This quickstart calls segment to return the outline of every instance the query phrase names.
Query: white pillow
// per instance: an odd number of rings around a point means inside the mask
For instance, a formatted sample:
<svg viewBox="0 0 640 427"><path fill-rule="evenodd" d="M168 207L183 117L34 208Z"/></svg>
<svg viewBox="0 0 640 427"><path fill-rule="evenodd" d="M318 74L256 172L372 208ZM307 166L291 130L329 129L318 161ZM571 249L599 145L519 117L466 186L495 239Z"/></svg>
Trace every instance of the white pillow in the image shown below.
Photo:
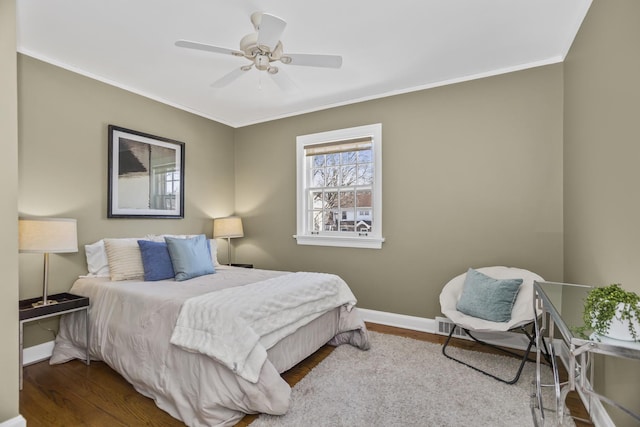
<svg viewBox="0 0 640 427"><path fill-rule="evenodd" d="M217 255L217 243L215 239L209 239L212 262L216 267L222 265L218 262Z"/></svg>
<svg viewBox="0 0 640 427"><path fill-rule="evenodd" d="M89 275L100 276L109 276L110 274L108 260L103 239L98 241L92 244L85 245L85 251Z"/></svg>
<svg viewBox="0 0 640 427"><path fill-rule="evenodd" d="M141 239L133 238L123 238L121 239L104 239L104 243L108 260L111 279L112 281L131 280L144 280L144 271L141 254L137 241Z"/></svg>

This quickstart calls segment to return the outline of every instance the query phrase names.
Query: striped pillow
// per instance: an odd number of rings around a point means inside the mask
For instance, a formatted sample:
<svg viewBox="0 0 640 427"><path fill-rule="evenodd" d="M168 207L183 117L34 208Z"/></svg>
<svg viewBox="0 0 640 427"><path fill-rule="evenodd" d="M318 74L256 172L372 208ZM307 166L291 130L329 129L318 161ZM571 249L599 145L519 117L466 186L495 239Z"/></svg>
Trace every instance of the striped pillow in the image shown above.
<svg viewBox="0 0 640 427"><path fill-rule="evenodd" d="M105 238L104 241L109 266L110 276L112 281L130 280L144 280L144 271L141 254L137 238L131 238L113 239Z"/></svg>

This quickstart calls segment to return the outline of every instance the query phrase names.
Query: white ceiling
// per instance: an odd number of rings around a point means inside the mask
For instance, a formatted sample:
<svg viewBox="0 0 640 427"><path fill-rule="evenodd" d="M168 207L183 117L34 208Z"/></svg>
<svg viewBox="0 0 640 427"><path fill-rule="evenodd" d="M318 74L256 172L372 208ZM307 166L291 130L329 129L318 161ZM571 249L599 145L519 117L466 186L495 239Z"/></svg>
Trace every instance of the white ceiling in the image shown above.
<svg viewBox="0 0 640 427"><path fill-rule="evenodd" d="M238 127L340 105L558 62L563 60L591 3L587 0L328 0L321 1L265 0L17 0L18 52L234 127ZM343 64L340 69L317 68L278 64L279 69L297 86L294 92L283 92L265 71L251 70L223 89L211 88L212 83L235 68L250 63L244 58L176 47L173 42L181 38L238 50L241 37L254 31L249 16L256 11L265 11L288 22L281 39L286 53L342 54Z"/></svg>

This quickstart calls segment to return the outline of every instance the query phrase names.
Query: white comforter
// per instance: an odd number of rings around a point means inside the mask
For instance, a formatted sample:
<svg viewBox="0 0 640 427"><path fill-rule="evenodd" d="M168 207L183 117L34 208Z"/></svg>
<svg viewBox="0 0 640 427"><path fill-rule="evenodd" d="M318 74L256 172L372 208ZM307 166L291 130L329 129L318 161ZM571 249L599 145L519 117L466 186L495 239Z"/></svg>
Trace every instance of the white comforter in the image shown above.
<svg viewBox="0 0 640 427"><path fill-rule="evenodd" d="M253 383L257 383L263 363L267 360L267 349L328 310L345 305L350 309L356 302L355 297L344 281L336 275L304 272L283 275L240 287L230 288L188 299L183 305L171 338L171 343L187 350L199 352L212 357L243 378Z"/></svg>
<svg viewBox="0 0 640 427"><path fill-rule="evenodd" d="M295 334L285 338L268 351L269 357L261 366L257 382L253 383L237 375L224 365L203 353L186 351L170 342L181 308L186 301L204 294L214 295L225 289L234 287L251 289L251 283L266 281L289 273L264 270L221 267L214 274L182 282L169 281L149 282L126 281L112 282L104 278L82 278L76 281L69 292L90 297L90 352L92 359L104 361L126 379L141 393L154 399L158 406L190 426L232 426L246 413L284 414L289 406L290 388L277 371L293 366L298 360L281 361L299 350L309 353L308 349L301 350L305 342L312 342L318 347L335 337L332 342L339 343L348 342L363 348L369 348L366 329L355 308L347 311L348 303L317 320L303 327ZM84 315L73 313L63 316L51 360L51 364L64 362L75 358L84 359ZM254 299L269 298L270 290L267 286L262 294L255 294ZM331 330L315 328L332 322ZM267 339L259 342L265 349L271 342ZM299 335L301 331L308 331L309 335ZM272 354L280 360L271 361ZM282 368L276 368L275 364L281 363ZM328 323L322 319L335 319Z"/></svg>

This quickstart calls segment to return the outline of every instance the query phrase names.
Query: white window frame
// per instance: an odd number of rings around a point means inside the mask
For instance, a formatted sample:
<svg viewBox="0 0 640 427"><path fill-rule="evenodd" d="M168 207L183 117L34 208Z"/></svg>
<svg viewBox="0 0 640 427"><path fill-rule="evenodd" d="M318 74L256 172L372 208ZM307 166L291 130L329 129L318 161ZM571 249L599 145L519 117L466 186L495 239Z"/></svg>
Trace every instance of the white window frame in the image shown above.
<svg viewBox="0 0 640 427"><path fill-rule="evenodd" d="M293 236L299 245L310 245L344 247L380 249L385 239L382 234L382 124L374 124L299 136L296 141L297 175L297 234ZM372 188L372 207L374 222L373 232L369 232L365 235L338 235L334 233L321 231L312 233L310 228L308 215L306 215L308 203L307 160L305 154L306 147L315 145L360 138L371 137L373 149L374 167L374 180Z"/></svg>

